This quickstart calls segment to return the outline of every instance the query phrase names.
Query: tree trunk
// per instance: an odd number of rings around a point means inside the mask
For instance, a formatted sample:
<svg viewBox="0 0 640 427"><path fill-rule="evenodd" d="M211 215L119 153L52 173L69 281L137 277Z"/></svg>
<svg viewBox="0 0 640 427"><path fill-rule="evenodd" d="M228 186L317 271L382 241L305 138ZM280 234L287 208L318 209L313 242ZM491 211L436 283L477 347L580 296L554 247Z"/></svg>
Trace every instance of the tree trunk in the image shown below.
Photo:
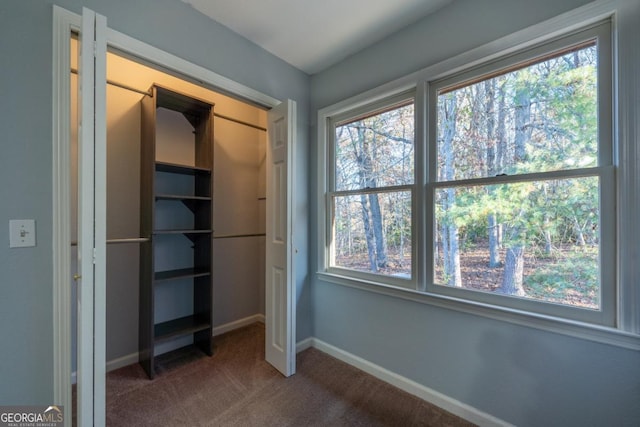
<svg viewBox="0 0 640 427"><path fill-rule="evenodd" d="M382 225L381 211L377 194L371 194L367 195L361 195L362 215L366 238L367 248L371 271L377 272L379 267L385 267L387 263L386 247ZM377 184L372 162L371 147L372 142L367 139L366 128L362 127L357 127L357 142L354 146L355 156L358 166L358 173L360 178L360 182L363 189L376 188Z"/></svg>
<svg viewBox="0 0 640 427"><path fill-rule="evenodd" d="M525 292L523 287L524 269L524 245L513 245L507 249L506 254L504 274L502 283L499 292L510 295L524 296Z"/></svg>
<svg viewBox="0 0 640 427"><path fill-rule="evenodd" d="M509 246L506 252L503 280L500 288L500 292L511 295L523 296L525 294L523 286L524 276L524 265L525 237L526 231L522 223L521 219L525 214L525 207L521 206L519 214L512 220L513 223L510 228ZM526 159L526 145L530 137L529 127L531 112L531 103L528 86L525 82L525 87L516 90L515 123L515 131L514 140L515 144L514 163L518 164Z"/></svg>
<svg viewBox="0 0 640 427"><path fill-rule="evenodd" d="M460 260L459 244L458 227L453 224L448 224L449 243L449 247L450 273L448 279L448 285L454 287L462 287Z"/></svg>
<svg viewBox="0 0 640 427"><path fill-rule="evenodd" d="M455 178L454 168L453 145L453 139L456 131L457 109L457 101L454 92L446 97L441 109L443 128L443 140L441 148L444 159L444 165L441 171L441 176L447 180L451 180ZM457 227L453 221L444 219L443 222L443 243L445 238L447 239L447 250L443 250L443 256L447 258L444 263L445 271L449 286L461 287L460 257L458 239L458 231ZM445 216L450 218L449 209L455 205L455 190L451 188L445 191L443 195L444 200L442 204Z"/></svg>
<svg viewBox="0 0 640 427"><path fill-rule="evenodd" d="M443 274L445 279L448 284L452 269L450 256L449 245L449 234L447 225L443 222L441 225L441 234L442 248L443 270Z"/></svg>
<svg viewBox="0 0 640 427"><path fill-rule="evenodd" d="M543 231L545 242L544 251L547 256L551 255L553 246L552 243L552 237L550 229L549 231L550 223L549 215L545 214L544 219L544 233Z"/></svg>
<svg viewBox="0 0 640 427"><path fill-rule="evenodd" d="M574 231L576 238L576 244L581 247L582 247L586 246L586 242L584 236L583 229L580 225L578 219L574 217Z"/></svg>
<svg viewBox="0 0 640 427"><path fill-rule="evenodd" d="M490 256L489 265L490 268L496 268L501 266L500 256L499 252L500 244L500 235L499 230L500 226L497 222L495 213L488 214L488 223L489 245L489 258Z"/></svg>
<svg viewBox="0 0 640 427"><path fill-rule="evenodd" d="M368 201L366 195L361 195L361 201L363 222L365 234L367 245L368 257L371 271L377 272L377 267L375 254L374 247L374 237L370 222L369 213Z"/></svg>
<svg viewBox="0 0 640 427"><path fill-rule="evenodd" d="M485 91L487 99L485 114L487 126L487 143L486 154L487 176L491 177L496 175L498 172L496 165L496 151L497 139L495 121L495 97L496 79L485 80ZM499 251L499 237L497 220L495 212L490 212L487 219L488 223L489 257L489 268L495 268L501 266ZM490 186L488 193L491 198L495 192ZM500 116L504 121L504 113ZM504 122L500 125L504 128Z"/></svg>
<svg viewBox="0 0 640 427"><path fill-rule="evenodd" d="M496 131L496 157L494 166L496 173L501 173L505 165L505 159L507 150L506 131L506 119L505 100L506 96L505 92L504 81L498 88L498 119Z"/></svg>
<svg viewBox="0 0 640 427"><path fill-rule="evenodd" d="M379 202L378 195L373 193L368 195L371 214L371 219L375 241L376 264L377 268L383 268L387 266L387 260L386 247L383 229L383 224L381 211Z"/></svg>
<svg viewBox="0 0 640 427"><path fill-rule="evenodd" d="M531 109L530 90L526 84L524 88L520 88L516 90L515 101L515 134L514 138L515 148L515 163L526 161L526 144L530 137L530 127Z"/></svg>

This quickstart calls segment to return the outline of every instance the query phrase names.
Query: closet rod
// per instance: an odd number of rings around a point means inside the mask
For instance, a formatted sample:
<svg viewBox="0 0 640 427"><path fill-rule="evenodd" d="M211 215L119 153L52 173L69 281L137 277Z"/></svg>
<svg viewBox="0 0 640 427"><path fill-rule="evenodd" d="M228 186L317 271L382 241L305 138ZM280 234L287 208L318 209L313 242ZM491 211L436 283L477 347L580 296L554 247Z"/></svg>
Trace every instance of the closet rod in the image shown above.
<svg viewBox="0 0 640 427"><path fill-rule="evenodd" d="M111 80L107 79L107 84L137 93L148 96L152 96L152 93L149 91L143 91L130 86L125 85ZM71 73L74 74L78 74L78 70L76 69L71 69Z"/></svg>
<svg viewBox="0 0 640 427"><path fill-rule="evenodd" d="M222 119L230 121L266 132L267 130L266 128L241 120L217 113L214 110L214 116ZM120 83L107 79L107 84L127 90L132 91L139 94L152 97L153 95L151 91L145 91ZM71 71L72 74L78 74L78 70L72 68Z"/></svg>
<svg viewBox="0 0 640 427"><path fill-rule="evenodd" d="M106 240L106 244L115 244L136 243L141 243L148 242L150 238L120 238L118 239L108 239ZM76 242L72 241L70 246L76 246L79 244Z"/></svg>
<svg viewBox="0 0 640 427"><path fill-rule="evenodd" d="M255 237L263 237L267 235L264 233L257 233L255 234L244 234L230 235L226 235L214 236L213 239L221 239L234 238Z"/></svg>
<svg viewBox="0 0 640 427"><path fill-rule="evenodd" d="M222 119L230 121L256 129L262 131L266 132L267 130L266 128L256 125L237 119L227 116L214 112L214 116Z"/></svg>

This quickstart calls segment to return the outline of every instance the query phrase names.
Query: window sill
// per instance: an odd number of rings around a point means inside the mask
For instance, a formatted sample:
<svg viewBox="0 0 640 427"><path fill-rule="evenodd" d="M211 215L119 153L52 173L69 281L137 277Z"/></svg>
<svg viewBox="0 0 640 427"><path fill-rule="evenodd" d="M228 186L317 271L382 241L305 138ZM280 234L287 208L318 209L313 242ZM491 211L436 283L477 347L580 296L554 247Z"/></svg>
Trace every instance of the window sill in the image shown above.
<svg viewBox="0 0 640 427"><path fill-rule="evenodd" d="M640 351L640 335L633 334L614 328L596 325L524 311L441 295L402 288L382 283L356 279L336 274L324 272L317 272L317 278L335 284L375 293L383 295L470 314L546 331L632 350Z"/></svg>

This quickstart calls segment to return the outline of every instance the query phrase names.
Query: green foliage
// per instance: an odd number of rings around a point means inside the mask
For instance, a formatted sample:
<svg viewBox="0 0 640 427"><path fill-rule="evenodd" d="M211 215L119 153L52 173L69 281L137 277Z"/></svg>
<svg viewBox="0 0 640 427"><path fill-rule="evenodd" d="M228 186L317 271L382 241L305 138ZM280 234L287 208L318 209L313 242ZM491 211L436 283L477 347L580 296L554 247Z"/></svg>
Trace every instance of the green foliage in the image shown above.
<svg viewBox="0 0 640 427"><path fill-rule="evenodd" d="M496 174L519 175L597 166L598 150L597 105L597 51L595 45L573 50L498 76L451 91L438 98L438 176L440 181L447 181L491 177ZM555 298L568 288L587 296L599 285L597 262L599 231L599 182L596 176L569 178L541 178L537 180L494 184L472 184L439 189L436 194L436 222L457 227L465 249L489 241L488 216L495 217L502 233L500 242L504 247L523 246L533 253L548 259L547 267L527 279L527 295L532 298ZM595 249L587 251L559 257L569 247L587 248L590 244ZM575 268L575 263L584 263L585 267ZM438 242L444 237L437 234Z"/></svg>
<svg viewBox="0 0 640 427"><path fill-rule="evenodd" d="M554 302L561 302L570 299L580 298L580 305L592 307L598 307L599 289L598 284L599 273L598 262L598 252L596 248L590 247L583 250L577 251L573 250L556 252L552 262L545 263L544 266L525 278L525 289L531 298Z"/></svg>

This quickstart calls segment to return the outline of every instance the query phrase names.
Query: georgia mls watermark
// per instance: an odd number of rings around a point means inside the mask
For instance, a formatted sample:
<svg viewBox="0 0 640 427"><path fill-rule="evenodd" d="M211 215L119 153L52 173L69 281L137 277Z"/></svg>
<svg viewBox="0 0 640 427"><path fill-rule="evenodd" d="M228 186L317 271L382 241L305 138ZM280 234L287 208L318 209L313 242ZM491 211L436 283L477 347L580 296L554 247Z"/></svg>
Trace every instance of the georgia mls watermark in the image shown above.
<svg viewBox="0 0 640 427"><path fill-rule="evenodd" d="M62 406L55 406L0 406L0 427L64 427L64 414Z"/></svg>

